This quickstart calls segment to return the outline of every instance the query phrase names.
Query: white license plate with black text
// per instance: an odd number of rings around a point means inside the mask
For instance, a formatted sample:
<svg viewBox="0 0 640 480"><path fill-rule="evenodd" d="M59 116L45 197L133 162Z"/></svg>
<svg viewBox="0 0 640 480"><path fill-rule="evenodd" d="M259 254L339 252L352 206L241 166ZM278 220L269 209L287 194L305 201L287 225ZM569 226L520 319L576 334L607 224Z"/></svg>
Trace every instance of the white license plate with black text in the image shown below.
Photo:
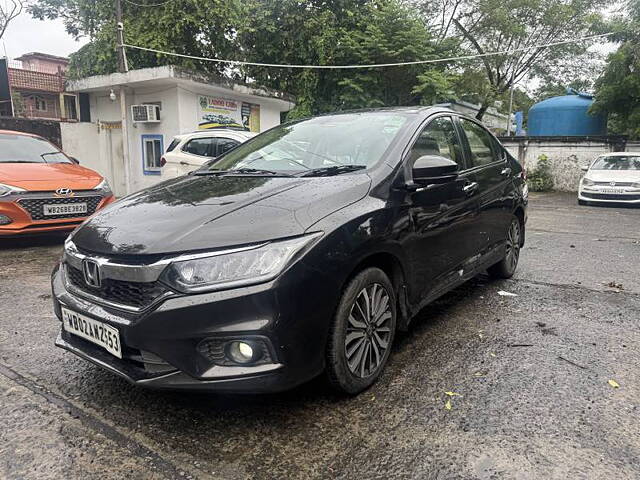
<svg viewBox="0 0 640 480"><path fill-rule="evenodd" d="M110 353L121 359L122 357L121 347L118 330L106 324L69 310L62 307L63 328L68 332L83 338L102 347Z"/></svg>
<svg viewBox="0 0 640 480"><path fill-rule="evenodd" d="M625 193L625 190L621 188L605 188L598 190L602 193L615 194L621 194Z"/></svg>
<svg viewBox="0 0 640 480"><path fill-rule="evenodd" d="M87 209L87 205L86 201L81 203L59 204L46 204L43 206L44 210L44 215L47 216L65 215L72 214L86 214L88 210Z"/></svg>

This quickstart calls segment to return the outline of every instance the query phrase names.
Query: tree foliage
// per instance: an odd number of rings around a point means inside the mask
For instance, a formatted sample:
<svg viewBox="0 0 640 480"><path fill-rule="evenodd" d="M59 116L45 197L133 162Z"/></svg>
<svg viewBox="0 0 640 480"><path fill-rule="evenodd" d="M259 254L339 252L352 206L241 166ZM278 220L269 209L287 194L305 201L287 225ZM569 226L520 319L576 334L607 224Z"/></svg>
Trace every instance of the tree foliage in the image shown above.
<svg viewBox="0 0 640 480"><path fill-rule="evenodd" d="M617 38L621 43L620 47L608 57L604 72L598 79L596 83L596 100L592 108L596 112L609 114L609 132L628 135L634 138L640 138L640 0L629 1L627 15L617 21L618 31Z"/></svg>
<svg viewBox="0 0 640 480"><path fill-rule="evenodd" d="M431 25L439 39L459 38L468 52L481 55L491 52L518 50L515 54L486 56L464 66L467 71L476 70L482 72L485 81L477 83L476 93L481 103L478 119L482 117L487 108L519 81L532 78L555 79L575 76L590 66L585 50L588 45L568 44L545 49L538 46L542 44L570 40L598 31L602 21L599 11L607 2L603 0L419 0L415 2L425 16L432 19Z"/></svg>

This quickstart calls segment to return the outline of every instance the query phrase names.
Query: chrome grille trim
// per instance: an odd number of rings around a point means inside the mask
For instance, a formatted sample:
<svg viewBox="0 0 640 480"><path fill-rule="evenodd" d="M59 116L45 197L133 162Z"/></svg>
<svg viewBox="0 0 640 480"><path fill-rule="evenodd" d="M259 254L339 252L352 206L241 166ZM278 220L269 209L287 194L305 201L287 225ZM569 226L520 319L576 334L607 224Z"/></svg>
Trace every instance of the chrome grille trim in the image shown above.
<svg viewBox="0 0 640 480"><path fill-rule="evenodd" d="M37 221L42 221L73 218L83 218L92 215L97 210L98 206L104 197L97 195L78 196L68 197L57 197L49 195L38 195L36 196L20 197L16 203L28 213L32 220ZM78 214L44 215L43 206L46 204L55 204L66 205L76 203L87 203L87 213Z"/></svg>
<svg viewBox="0 0 640 480"><path fill-rule="evenodd" d="M158 261L146 264L132 264L120 263L104 256L91 255L87 255L80 252L70 239L66 241L63 257L63 261L68 263L77 269L82 270L82 263L84 259L89 259L98 263L103 278L125 281L144 283L157 281L164 270L170 263L180 261L196 259L251 250L265 245L269 242L249 246L194 254L180 254L166 257Z"/></svg>

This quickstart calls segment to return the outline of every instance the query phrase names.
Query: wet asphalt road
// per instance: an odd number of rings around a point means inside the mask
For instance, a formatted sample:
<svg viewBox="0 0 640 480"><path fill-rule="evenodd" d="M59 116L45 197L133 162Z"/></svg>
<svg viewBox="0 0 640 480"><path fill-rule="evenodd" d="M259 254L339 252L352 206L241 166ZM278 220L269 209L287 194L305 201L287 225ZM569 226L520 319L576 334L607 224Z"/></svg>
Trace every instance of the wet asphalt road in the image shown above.
<svg viewBox="0 0 640 480"><path fill-rule="evenodd" d="M387 370L377 385L354 399L328 394L319 380L284 394L261 396L228 396L150 392L138 388L51 345L60 326L51 312L48 277L61 251L61 239L34 239L0 243L0 478L20 479L309 478L531 479L548 478L640 478L640 209L577 207L573 195L532 195L526 244L517 277L496 283L480 276L421 312L409 334L399 336ZM498 296L500 290L516 293L515 297ZM613 388L607 381L615 380L620 388Z"/></svg>

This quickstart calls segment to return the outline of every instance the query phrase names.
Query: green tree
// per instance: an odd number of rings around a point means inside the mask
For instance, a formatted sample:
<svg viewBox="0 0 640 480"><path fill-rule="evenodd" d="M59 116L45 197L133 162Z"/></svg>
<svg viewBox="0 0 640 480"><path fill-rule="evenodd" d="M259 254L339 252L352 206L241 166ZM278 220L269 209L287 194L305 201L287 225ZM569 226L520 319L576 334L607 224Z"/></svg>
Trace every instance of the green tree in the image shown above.
<svg viewBox="0 0 640 480"><path fill-rule="evenodd" d="M603 0L466 0L416 0L418 5L425 16L433 19L432 24L438 38L442 40L451 37L458 37L468 52L482 55L490 52L523 49L516 54L481 57L466 69L476 68L483 72L486 82L478 83L475 92L479 97L481 108L477 115L480 120L488 108L515 84L524 79L535 77L555 77L573 75L588 63L585 59L587 45L569 44L544 49L537 46L542 44L574 39L597 31L602 26L602 19L598 12L607 2Z"/></svg>
<svg viewBox="0 0 640 480"><path fill-rule="evenodd" d="M154 7L141 6L144 0L133 3L123 0L123 19L126 35L125 42L167 51L177 51L191 55L211 57L228 57L237 51L238 45L235 38L238 27L244 22L244 6L241 0L208 0L204 2L195 2L191 0L173 0ZM68 33L76 37L89 37L90 43L71 56L71 75L78 76L115 72L117 67L116 57L114 4L112 0L36 0L29 7L29 12L39 20L62 18ZM196 67L194 61L135 50L127 50L131 68L138 68L169 64L176 64L188 67ZM224 66L212 63L196 65L201 69L220 73L224 71Z"/></svg>
<svg viewBox="0 0 640 480"><path fill-rule="evenodd" d="M640 0L628 2L626 16L617 20L618 32L615 39L621 42L618 49L608 57L606 66L603 73L596 82L596 98L592 110L598 113L605 113L609 115L609 133L626 134L633 138L640 138Z"/></svg>
<svg viewBox="0 0 640 480"><path fill-rule="evenodd" d="M322 65L378 64L420 60L438 57L452 51L450 43L438 45L422 21L408 8L397 0L372 1L344 0L339 1L255 0L248 4L248 24L238 37L247 58L259 62ZM396 67L347 70L249 68L245 70L247 77L267 86L292 93L296 96L297 105L290 118L334 110L366 107L421 104L447 98L451 93L450 85L453 75L446 73L446 65L409 65Z"/></svg>

